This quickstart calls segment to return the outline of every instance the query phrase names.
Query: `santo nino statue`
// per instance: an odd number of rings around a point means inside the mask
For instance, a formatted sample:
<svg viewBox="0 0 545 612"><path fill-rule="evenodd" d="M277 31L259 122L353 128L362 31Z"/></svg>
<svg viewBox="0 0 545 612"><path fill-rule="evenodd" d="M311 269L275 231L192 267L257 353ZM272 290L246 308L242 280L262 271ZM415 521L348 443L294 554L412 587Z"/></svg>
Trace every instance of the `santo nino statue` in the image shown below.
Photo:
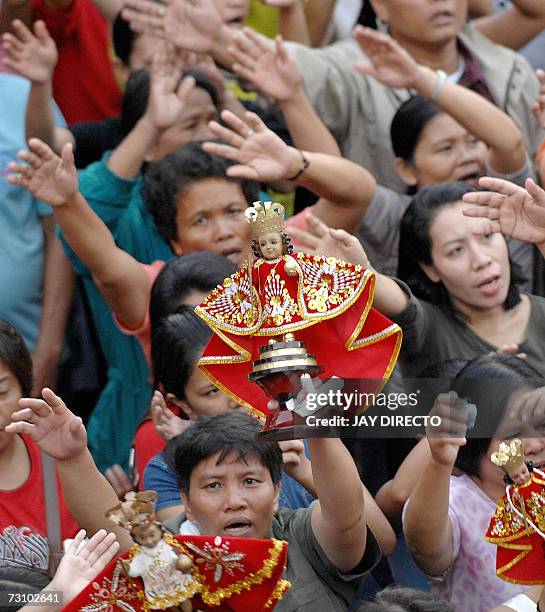
<svg viewBox="0 0 545 612"><path fill-rule="evenodd" d="M491 461L505 471L506 492L498 502L495 513L491 520L485 539L497 545L496 573L501 578L509 582L529 585L545 583L545 474L525 461L521 439L514 439L510 443L502 442L498 451L492 454Z"/></svg>
<svg viewBox="0 0 545 612"><path fill-rule="evenodd" d="M371 270L334 258L300 252L292 254L292 245L284 229L284 209L279 203L257 202L244 212L252 228L254 260L229 277L211 293L195 311L212 329L214 333L199 362L200 369L218 387L259 418L268 415L266 394L247 378L252 369L252 362L259 358L259 348L273 340L292 333L295 340L304 342L309 353L315 356L322 369L324 378L335 376L345 379L366 379L362 389L368 392L377 392L388 378L395 364L401 343L401 329L372 307L375 276Z"/></svg>

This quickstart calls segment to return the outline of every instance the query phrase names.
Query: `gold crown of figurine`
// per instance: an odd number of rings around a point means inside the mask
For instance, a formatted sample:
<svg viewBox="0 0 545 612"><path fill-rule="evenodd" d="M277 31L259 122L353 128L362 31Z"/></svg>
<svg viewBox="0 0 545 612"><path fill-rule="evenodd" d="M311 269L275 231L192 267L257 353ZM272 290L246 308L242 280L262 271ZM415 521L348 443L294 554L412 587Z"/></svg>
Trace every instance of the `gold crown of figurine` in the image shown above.
<svg viewBox="0 0 545 612"><path fill-rule="evenodd" d="M155 518L155 507L158 497L158 493L150 490L136 493L131 491L125 495L125 500L113 508L107 511L105 516L124 528L130 530L136 527L148 525L154 522Z"/></svg>
<svg viewBox="0 0 545 612"><path fill-rule="evenodd" d="M264 202L258 201L246 209L244 214L247 220L251 225L253 237L257 239L261 236L270 233L282 233L284 229L284 208L281 204L270 202Z"/></svg>
<svg viewBox="0 0 545 612"><path fill-rule="evenodd" d="M519 439L514 439L508 444L504 442L500 443L499 448L497 452L492 453L491 460L494 464L501 468L507 473L516 470L523 463L525 459L522 447L522 441Z"/></svg>

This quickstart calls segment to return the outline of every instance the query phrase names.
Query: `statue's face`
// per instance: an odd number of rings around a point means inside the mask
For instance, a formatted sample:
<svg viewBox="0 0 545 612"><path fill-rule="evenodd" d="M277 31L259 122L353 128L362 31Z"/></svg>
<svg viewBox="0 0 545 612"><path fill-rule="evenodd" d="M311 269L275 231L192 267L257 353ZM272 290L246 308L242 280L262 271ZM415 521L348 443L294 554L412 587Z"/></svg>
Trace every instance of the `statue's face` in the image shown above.
<svg viewBox="0 0 545 612"><path fill-rule="evenodd" d="M259 237L258 242L259 248L264 259L270 260L281 257L283 253L283 243L281 233L268 233Z"/></svg>
<svg viewBox="0 0 545 612"><path fill-rule="evenodd" d="M511 478L515 485L519 485L523 484L529 480L530 474L526 465L523 463L518 469L509 473L510 478Z"/></svg>

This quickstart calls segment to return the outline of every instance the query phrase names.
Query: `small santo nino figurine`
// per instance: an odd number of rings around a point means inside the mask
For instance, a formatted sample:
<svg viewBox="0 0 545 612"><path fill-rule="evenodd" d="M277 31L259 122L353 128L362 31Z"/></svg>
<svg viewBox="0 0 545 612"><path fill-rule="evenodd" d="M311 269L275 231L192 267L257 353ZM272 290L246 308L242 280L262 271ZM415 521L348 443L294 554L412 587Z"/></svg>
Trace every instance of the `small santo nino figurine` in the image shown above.
<svg viewBox="0 0 545 612"><path fill-rule="evenodd" d="M532 466L531 462L525 462L521 439L514 439L510 443L502 442L497 452L491 455L491 461L505 471L506 491L498 503L494 515L491 520L485 539L497 545L496 572L499 577L509 582L531 585L536 584L545 584L545 474Z"/></svg>
<svg viewBox="0 0 545 612"><path fill-rule="evenodd" d="M396 362L401 342L401 329L372 307L375 277L371 270L336 258L302 252L293 253L290 239L284 231L284 209L280 204L269 202L256 202L244 212L253 234L252 248L255 259L224 280L195 311L214 332L199 362L200 369L213 383L256 416L267 417L267 398L264 392L248 379L254 361L260 361L260 347L283 339L302 342L308 352L321 365L323 378L357 379L368 385L363 391L376 392L389 377ZM281 365L283 354L281 350L276 358Z"/></svg>
<svg viewBox="0 0 545 612"><path fill-rule="evenodd" d="M122 567L127 575L133 578L140 577L144 584L144 589L148 604L147 609L164 609L177 607L182 612L192 612L191 597L198 591L199 585L191 573L193 566L192 558L175 550L174 542L169 542L160 525L155 520L155 506L158 494L154 491L127 494L124 501L107 512L106 516L121 526L129 530L137 545L131 550L128 560L121 560Z"/></svg>

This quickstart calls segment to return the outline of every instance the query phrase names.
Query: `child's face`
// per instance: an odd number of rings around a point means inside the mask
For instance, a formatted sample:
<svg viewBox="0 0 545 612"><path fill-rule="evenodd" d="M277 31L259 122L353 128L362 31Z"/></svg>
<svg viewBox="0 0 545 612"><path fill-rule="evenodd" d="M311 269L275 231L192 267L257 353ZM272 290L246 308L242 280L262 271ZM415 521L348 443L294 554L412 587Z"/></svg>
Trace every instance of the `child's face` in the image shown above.
<svg viewBox="0 0 545 612"><path fill-rule="evenodd" d="M134 529L132 534L135 541L142 546L146 548L153 548L161 541L162 537L162 533L160 528L157 525L153 524L145 528L137 528L135 531Z"/></svg>
<svg viewBox="0 0 545 612"><path fill-rule="evenodd" d="M259 237L258 244L263 257L268 260L275 259L281 257L283 252L283 243L281 234L277 233L269 233Z"/></svg>
<svg viewBox="0 0 545 612"><path fill-rule="evenodd" d="M525 463L524 463L515 470L509 473L511 479L515 485L520 485L526 483L530 477L529 471Z"/></svg>

